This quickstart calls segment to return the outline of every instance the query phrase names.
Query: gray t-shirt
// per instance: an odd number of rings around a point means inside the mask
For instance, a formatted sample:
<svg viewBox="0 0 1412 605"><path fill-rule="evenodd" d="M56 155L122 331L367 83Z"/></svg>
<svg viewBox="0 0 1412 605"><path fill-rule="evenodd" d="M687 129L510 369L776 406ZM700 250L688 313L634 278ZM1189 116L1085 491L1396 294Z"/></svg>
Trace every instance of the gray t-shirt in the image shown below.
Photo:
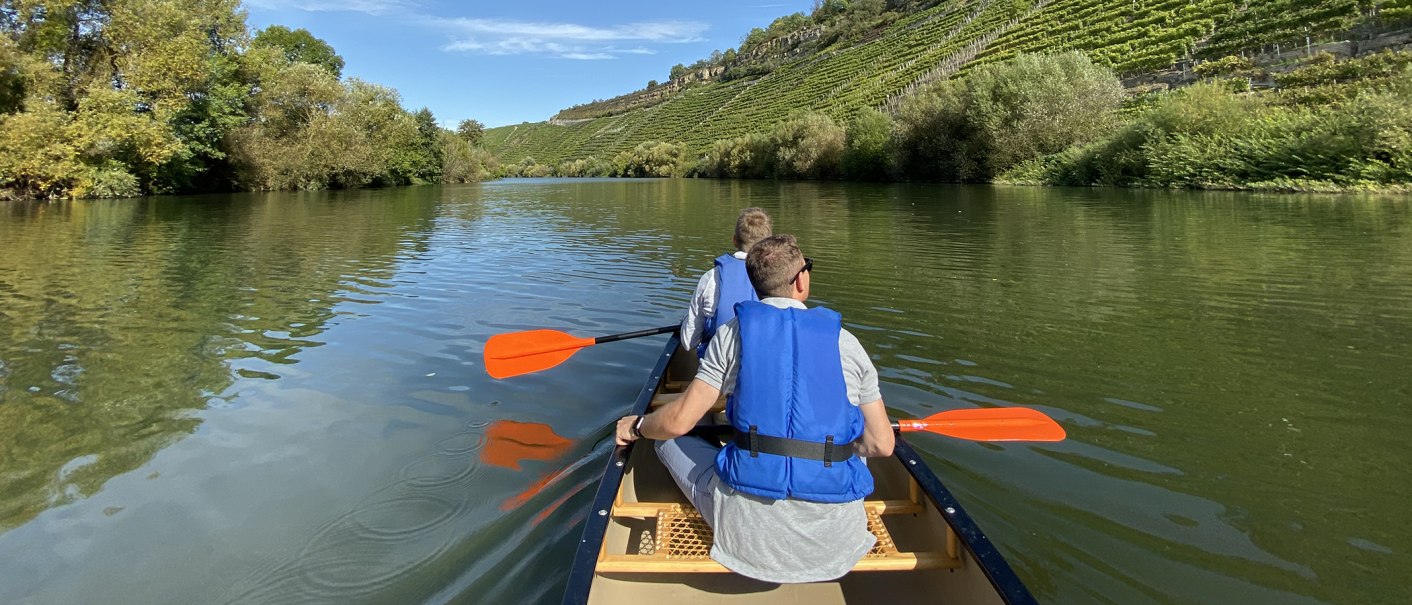
<svg viewBox="0 0 1412 605"><path fill-rule="evenodd" d="M875 538L868 530L866 514L861 500L844 503L820 503L791 499L775 500L738 492L716 478L711 483L715 505L711 522L715 537L711 557L733 571L759 580L780 583L798 583L832 580L845 574L874 546ZM737 322L733 320L719 328L702 360L696 377L725 393L733 392L739 367L740 345ZM881 399L876 370L856 338L846 330L840 330L839 343L844 376L849 398L854 406ZM766 298L762 302L781 308L806 308L803 303L787 298Z"/></svg>

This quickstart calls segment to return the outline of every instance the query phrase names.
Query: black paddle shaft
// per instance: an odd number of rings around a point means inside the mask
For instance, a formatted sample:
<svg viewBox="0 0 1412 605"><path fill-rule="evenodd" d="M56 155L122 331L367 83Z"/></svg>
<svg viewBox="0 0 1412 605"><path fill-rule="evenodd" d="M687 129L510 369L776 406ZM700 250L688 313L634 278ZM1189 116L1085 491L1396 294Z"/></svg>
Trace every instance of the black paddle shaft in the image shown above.
<svg viewBox="0 0 1412 605"><path fill-rule="evenodd" d="M708 425L699 425L693 428L688 434L692 435L706 437L718 437L730 434L734 432L734 427L729 424L710 424ZM890 424L894 432L899 431L899 423L894 421Z"/></svg>
<svg viewBox="0 0 1412 605"><path fill-rule="evenodd" d="M642 337L670 333L679 329L679 325L672 325L652 329L613 335L604 336L595 338L595 344L599 344L616 341Z"/></svg>

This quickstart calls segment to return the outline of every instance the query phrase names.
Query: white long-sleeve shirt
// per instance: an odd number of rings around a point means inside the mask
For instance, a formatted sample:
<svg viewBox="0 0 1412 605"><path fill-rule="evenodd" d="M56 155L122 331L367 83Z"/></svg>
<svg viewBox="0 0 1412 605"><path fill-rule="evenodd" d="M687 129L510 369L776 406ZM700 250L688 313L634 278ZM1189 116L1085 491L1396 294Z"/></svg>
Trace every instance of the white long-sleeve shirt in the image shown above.
<svg viewBox="0 0 1412 605"><path fill-rule="evenodd" d="M704 334L704 326L707 319L714 316L719 302L719 278L718 271L714 266L702 275L695 291L680 330L683 347L689 351L695 351L702 341ZM747 255L742 251L736 251L734 257L743 261Z"/></svg>

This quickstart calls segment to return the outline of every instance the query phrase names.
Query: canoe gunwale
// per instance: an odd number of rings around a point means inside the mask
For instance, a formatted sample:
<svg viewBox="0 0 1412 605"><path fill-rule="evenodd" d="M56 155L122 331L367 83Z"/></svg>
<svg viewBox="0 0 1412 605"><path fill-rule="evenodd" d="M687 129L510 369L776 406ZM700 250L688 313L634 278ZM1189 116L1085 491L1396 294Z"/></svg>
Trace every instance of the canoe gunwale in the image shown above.
<svg viewBox="0 0 1412 605"><path fill-rule="evenodd" d="M578 544L562 601L564 605L586 605L596 569L598 555L612 517L609 513L625 474L628 460L637 441L624 446L615 446L609 458ZM667 367L680 344L679 333L673 332L629 413L639 415L646 412L666 373Z"/></svg>
<svg viewBox="0 0 1412 605"><path fill-rule="evenodd" d="M911 445L899 435L894 448L894 456L913 478L958 537L961 544L968 551L1007 605L1039 605L1036 600L993 544Z"/></svg>

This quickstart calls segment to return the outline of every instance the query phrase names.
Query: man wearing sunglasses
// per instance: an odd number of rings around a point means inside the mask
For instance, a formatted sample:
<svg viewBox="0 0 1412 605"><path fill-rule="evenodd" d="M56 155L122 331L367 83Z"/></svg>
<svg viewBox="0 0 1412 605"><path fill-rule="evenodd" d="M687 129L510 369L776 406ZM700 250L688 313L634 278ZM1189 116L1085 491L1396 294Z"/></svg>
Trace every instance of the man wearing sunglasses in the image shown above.
<svg viewBox="0 0 1412 605"><path fill-rule="evenodd" d="M645 416L626 416L618 422L616 436L619 445L644 437L657 440L657 454L680 487L715 532L711 557L736 573L767 582L786 583L826 581L845 575L874 545L861 500L873 490L872 478L861 458L891 456L895 440L878 387L876 370L856 338L841 327L841 316L827 308L806 308L812 278L813 260L803 256L793 236L779 235L764 239L751 248L745 262L749 277L762 300L737 303L735 319L719 327L701 362L700 370L682 397ZM700 421L723 391L735 395L727 414L736 436L722 448L699 437L683 436Z"/></svg>

